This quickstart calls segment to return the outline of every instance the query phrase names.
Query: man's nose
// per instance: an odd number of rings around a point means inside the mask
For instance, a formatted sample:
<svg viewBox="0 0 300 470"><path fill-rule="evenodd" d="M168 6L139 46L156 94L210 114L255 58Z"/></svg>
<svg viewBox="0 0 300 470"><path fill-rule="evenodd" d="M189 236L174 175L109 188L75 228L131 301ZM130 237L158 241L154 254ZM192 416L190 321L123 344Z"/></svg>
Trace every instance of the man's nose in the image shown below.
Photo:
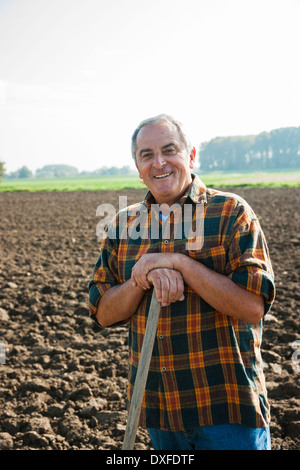
<svg viewBox="0 0 300 470"><path fill-rule="evenodd" d="M164 156L161 152L157 152L156 154L155 152L155 156L153 164L153 166L158 169L164 168L163 167L166 163L165 157Z"/></svg>

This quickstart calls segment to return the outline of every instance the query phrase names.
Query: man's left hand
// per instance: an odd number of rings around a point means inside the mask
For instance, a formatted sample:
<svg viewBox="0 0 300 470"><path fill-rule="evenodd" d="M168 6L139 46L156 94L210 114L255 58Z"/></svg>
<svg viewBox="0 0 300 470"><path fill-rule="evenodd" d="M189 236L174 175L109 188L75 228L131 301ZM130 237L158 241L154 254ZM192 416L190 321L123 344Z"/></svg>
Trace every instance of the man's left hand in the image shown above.
<svg viewBox="0 0 300 470"><path fill-rule="evenodd" d="M184 300L184 282L182 277L179 271L171 269L165 268L156 268L151 270L147 276L147 278L151 283L155 290L158 302L160 302L162 307L167 306L175 302Z"/></svg>

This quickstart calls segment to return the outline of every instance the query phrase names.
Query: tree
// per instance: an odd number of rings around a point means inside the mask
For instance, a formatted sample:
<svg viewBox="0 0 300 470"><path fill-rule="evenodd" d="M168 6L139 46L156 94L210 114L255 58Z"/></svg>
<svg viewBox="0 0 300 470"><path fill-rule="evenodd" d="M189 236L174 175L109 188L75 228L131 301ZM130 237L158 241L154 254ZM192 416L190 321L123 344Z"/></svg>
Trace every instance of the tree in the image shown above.
<svg viewBox="0 0 300 470"><path fill-rule="evenodd" d="M57 164L59 165L52 164L54 165L47 165L40 169L36 169L36 177L41 178L49 178L70 177L74 177L78 176L78 169L75 167L67 165L61 164Z"/></svg>
<svg viewBox="0 0 300 470"><path fill-rule="evenodd" d="M230 171L283 169L287 168L292 169L300 168L300 127L284 128L276 129L269 132L263 132L257 135L226 137L218 137L206 142L201 145L199 154L201 171L211 171L213 170Z"/></svg>
<svg viewBox="0 0 300 470"><path fill-rule="evenodd" d="M6 176L9 178L29 178L33 176L32 172L25 166L21 167L23 168L18 169L14 172L12 172L8 175Z"/></svg>
<svg viewBox="0 0 300 470"><path fill-rule="evenodd" d="M135 170L130 167L131 166L126 165L120 168L115 166L109 167L104 166L100 168L93 171L92 174L93 175L109 176L110 175L124 175L135 174Z"/></svg>
<svg viewBox="0 0 300 470"><path fill-rule="evenodd" d="M18 170L18 177L21 178L28 178L32 177L32 173L31 170L30 170L25 166L24 166Z"/></svg>
<svg viewBox="0 0 300 470"><path fill-rule="evenodd" d="M0 183L2 178L2 177L5 172L4 163L5 162L0 162Z"/></svg>

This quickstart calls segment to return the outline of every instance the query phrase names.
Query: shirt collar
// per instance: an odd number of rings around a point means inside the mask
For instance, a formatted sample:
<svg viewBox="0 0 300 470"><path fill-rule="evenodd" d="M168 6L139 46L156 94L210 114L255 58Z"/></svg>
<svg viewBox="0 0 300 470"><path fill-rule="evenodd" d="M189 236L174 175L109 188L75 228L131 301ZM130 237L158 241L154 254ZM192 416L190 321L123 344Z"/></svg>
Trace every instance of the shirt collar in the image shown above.
<svg viewBox="0 0 300 470"><path fill-rule="evenodd" d="M187 199L191 199L193 203L200 204L206 204L207 202L206 191L206 187L204 183L200 179L197 175L192 173L192 182L185 193L181 198L179 202L181 204L186 203ZM151 204L155 204L156 202L152 193L148 190L144 199L143 204L148 208L150 208Z"/></svg>

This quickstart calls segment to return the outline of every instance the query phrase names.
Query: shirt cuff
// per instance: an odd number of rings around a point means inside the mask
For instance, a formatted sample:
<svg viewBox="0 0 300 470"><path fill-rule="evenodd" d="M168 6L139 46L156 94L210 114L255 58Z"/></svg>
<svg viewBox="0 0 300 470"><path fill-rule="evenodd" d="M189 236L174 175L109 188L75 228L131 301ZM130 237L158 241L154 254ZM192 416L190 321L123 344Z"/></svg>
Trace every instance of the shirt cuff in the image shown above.
<svg viewBox="0 0 300 470"><path fill-rule="evenodd" d="M246 271L235 271L228 276L233 281L238 285L256 294L264 297L264 301L265 309L264 314L266 315L269 311L274 301L275 297L275 288L273 276L270 273L256 270L252 272L250 270Z"/></svg>

